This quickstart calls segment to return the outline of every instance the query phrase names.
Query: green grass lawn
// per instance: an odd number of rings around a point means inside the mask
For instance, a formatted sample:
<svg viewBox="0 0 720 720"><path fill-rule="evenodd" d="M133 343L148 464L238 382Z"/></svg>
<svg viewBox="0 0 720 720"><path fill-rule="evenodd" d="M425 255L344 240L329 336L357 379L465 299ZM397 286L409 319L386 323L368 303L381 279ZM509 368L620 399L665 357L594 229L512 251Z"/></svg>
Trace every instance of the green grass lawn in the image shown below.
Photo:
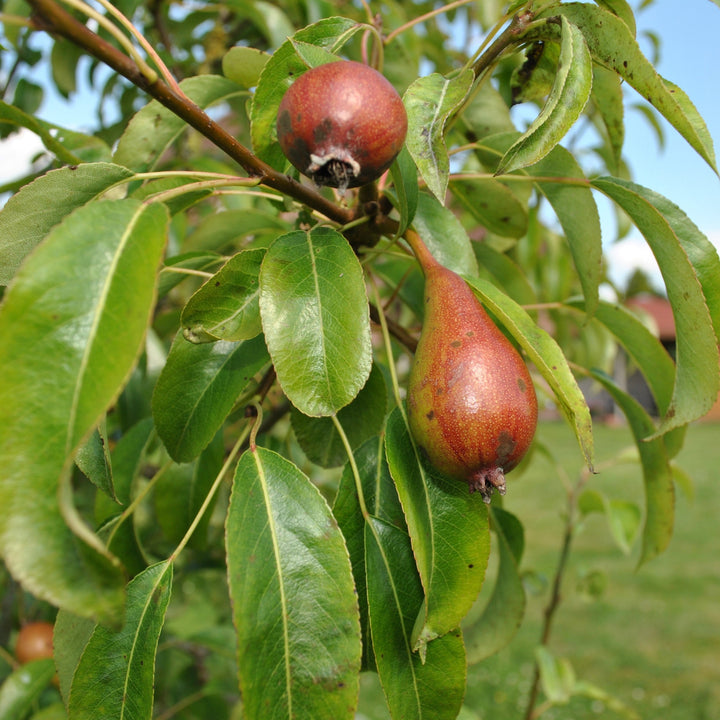
<svg viewBox="0 0 720 720"><path fill-rule="evenodd" d="M626 556L614 545L604 516L590 515L575 540L563 587L563 602L556 617L550 650L570 660L579 678L594 683L622 700L644 720L714 720L720 717L720 545L717 528L720 505L720 425L701 424L691 427L677 462L694 479L694 500L677 491L675 532L668 551L637 570L638 545ZM563 486L550 463L538 458L515 482L510 474L505 507L519 516L525 526L526 546L522 568L547 581L545 585L533 583L540 590L529 593L525 622L509 646L495 656L469 669L466 705L484 720L522 719L531 680L533 651L539 637L542 615L556 563L562 534ZM592 477L587 486L604 492L610 497L642 502L643 490L640 466L627 464L603 471ZM563 423L543 423L537 438L551 450L573 480L582 466L581 454L569 429ZM559 720L620 717L599 702L578 699L551 709L541 717ZM598 467L632 443L628 429L596 425L595 434ZM583 577L594 570L603 573L608 584L597 600L577 590Z"/></svg>

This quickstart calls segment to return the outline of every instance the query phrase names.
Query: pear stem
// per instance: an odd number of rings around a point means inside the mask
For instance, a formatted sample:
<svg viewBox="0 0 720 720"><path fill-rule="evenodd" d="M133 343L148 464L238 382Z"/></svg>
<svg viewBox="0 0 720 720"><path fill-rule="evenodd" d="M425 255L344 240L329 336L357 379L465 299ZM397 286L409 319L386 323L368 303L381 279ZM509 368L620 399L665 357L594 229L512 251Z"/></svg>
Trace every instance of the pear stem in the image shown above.
<svg viewBox="0 0 720 720"><path fill-rule="evenodd" d="M407 230L404 235L423 271L426 275L430 269L436 268L441 265L434 257L424 242L416 231L412 230Z"/></svg>

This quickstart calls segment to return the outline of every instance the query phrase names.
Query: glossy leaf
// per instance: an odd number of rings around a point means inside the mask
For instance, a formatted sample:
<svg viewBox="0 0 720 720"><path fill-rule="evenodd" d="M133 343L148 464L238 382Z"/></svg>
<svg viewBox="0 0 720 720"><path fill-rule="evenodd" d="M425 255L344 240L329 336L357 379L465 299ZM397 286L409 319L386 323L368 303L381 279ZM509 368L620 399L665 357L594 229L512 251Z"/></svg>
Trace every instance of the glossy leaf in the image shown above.
<svg viewBox="0 0 720 720"><path fill-rule="evenodd" d="M369 313L362 269L356 256L343 236L331 228L318 227L308 232L296 231L281 236L268 248L260 273L260 311L267 344L280 383L289 399L298 410L310 416L330 416L352 401L366 382L371 369L371 354Z"/></svg>
<svg viewBox="0 0 720 720"><path fill-rule="evenodd" d="M183 252L223 252L230 249L234 252L237 246L244 237L251 236L256 239L266 237L273 239L279 234L288 230L288 223L276 213L249 208L238 210L226 210L220 213L213 213L204 218L187 237L183 244Z"/></svg>
<svg viewBox="0 0 720 720"><path fill-rule="evenodd" d="M444 205L449 175L449 159L445 139L445 129L447 121L456 113L466 98L473 84L474 76L472 70L467 69L448 80L437 72L420 78L410 85L403 97L408 116L408 129L406 146L428 187L440 203Z"/></svg>
<svg viewBox="0 0 720 720"><path fill-rule="evenodd" d="M236 341L252 338L262 331L259 312L258 297L259 292L258 277L264 253L262 249L241 251L234 256L190 298L183 310L181 319L184 337L191 342L213 342L217 340Z"/></svg>
<svg viewBox="0 0 720 720"><path fill-rule="evenodd" d="M128 584L126 618L120 631L116 632L97 625L85 648L72 680L68 710L71 720L96 720L101 717L126 718L130 720L149 720L152 716L155 663L158 642L171 592L173 573L172 562L167 561L152 565Z"/></svg>
<svg viewBox="0 0 720 720"><path fill-rule="evenodd" d="M113 157L114 162L137 172L145 172L156 165L165 151L187 126L184 120L154 99L134 115L120 139ZM232 81L219 75L204 75L187 78L179 83L182 90L198 107L204 108L227 99L244 91Z"/></svg>
<svg viewBox="0 0 720 720"><path fill-rule="evenodd" d="M566 358L554 339L531 319L527 312L501 291L486 281L471 279L466 279L480 299L499 320L527 354L529 358L554 392L559 407L574 430L588 467L592 469L594 458L592 423L587 403L571 371Z"/></svg>
<svg viewBox="0 0 720 720"><path fill-rule="evenodd" d="M24 720L41 693L48 687L55 673L55 667L52 659L43 659L30 662L19 667L7 676L0 686L0 717L4 720Z"/></svg>
<svg viewBox="0 0 720 720"><path fill-rule="evenodd" d="M548 154L560 141L580 116L590 96L592 84L592 60L584 38L580 30L563 17L561 33L561 46L558 66L553 87L542 110L536 119L518 141L512 145L500 162L496 174L505 174L533 164Z"/></svg>
<svg viewBox="0 0 720 720"><path fill-rule="evenodd" d="M397 407L388 418L386 430L386 451L388 462L405 514L410 537L426 599L417 617L412 634L412 648L423 652L428 642L457 628L477 597L483 584L490 548L488 511L479 494L470 494L465 483L439 475L422 461L410 435L403 412Z"/></svg>
<svg viewBox="0 0 720 720"><path fill-rule="evenodd" d="M0 435L0 462L5 469L0 479L0 505L7 510L0 515L0 549L11 572L32 593L77 613L116 622L124 600L121 570L79 517L70 498L69 469L75 450L98 423L108 406L115 400L141 350L154 301L155 279L166 237L167 215L163 207L130 200L91 203L77 210L58 225L23 265L7 293L0 314L0 365L4 368L0 382L0 426L13 429Z"/></svg>
<svg viewBox="0 0 720 720"><path fill-rule="evenodd" d="M315 486L291 463L271 451L259 447L242 455L236 470L226 527L227 562L234 621L238 639L238 664L245 716L250 720L275 720L308 717L318 720L353 719L357 699L361 649L357 602L345 542L327 505Z"/></svg>
<svg viewBox="0 0 720 720"><path fill-rule="evenodd" d="M352 448L356 448L369 438L380 433L383 428L387 406L387 390L381 370L374 365L368 380L357 396L350 404L339 410L337 417ZM311 461L323 467L335 467L343 465L347 460L347 452L331 418L311 418L292 407L291 416L293 430L300 446Z"/></svg>
<svg viewBox="0 0 720 720"><path fill-rule="evenodd" d="M639 566L654 558L665 550L672 536L674 521L674 494L673 475L670 467L664 440L662 436L648 440L654 429L653 421L637 401L618 387L610 378L599 372L593 372L593 377L601 383L610 394L626 416L638 448L643 469L646 505L641 554Z"/></svg>
<svg viewBox="0 0 720 720"><path fill-rule="evenodd" d="M332 52L338 49L359 27L353 20L340 17L329 17L321 20L297 32L277 49L265 65L260 75L251 108L251 133L253 149L261 158L273 165L281 168L286 164L277 142L276 123L277 112L281 99L296 77L307 70L307 66L297 53L293 44L293 40L318 46Z"/></svg>
<svg viewBox="0 0 720 720"><path fill-rule="evenodd" d="M407 534L395 526L371 517L365 527L366 557L370 622L378 672L393 720L420 720L427 717L436 720L453 720L458 716L465 689L465 655L461 633L456 629L428 643L421 654L413 651L412 638L413 623L423 603L423 592L414 561L410 540Z"/></svg>
<svg viewBox="0 0 720 720"><path fill-rule="evenodd" d="M167 259L160 274L158 286L158 297L163 297L189 276L180 271L186 269L213 272L219 269L225 262L224 258L218 253L197 251L184 253Z"/></svg>
<svg viewBox="0 0 720 720"><path fill-rule="evenodd" d="M660 434L699 418L709 410L720 390L720 372L718 368L718 347L712 320L699 279L685 249L676 232L676 228L692 241L693 236L687 235L679 225L682 219L678 214L671 223L662 212L667 209L667 200L658 207L654 203L656 195L633 183L615 178L597 178L592 184L620 205L628 214L644 236L655 256L664 280L669 300L672 306L676 330L676 370L672 401L657 431ZM717 258L705 253L710 268L720 269ZM717 287L717 278L710 282Z"/></svg>
<svg viewBox="0 0 720 720"><path fill-rule="evenodd" d="M615 71L644 98L654 106L717 173L716 163L712 140L704 122L685 94L665 82L642 52L633 34L624 21L607 10L590 4L574 2L556 5L538 15L562 15L582 32L594 60Z"/></svg>
<svg viewBox="0 0 720 720"><path fill-rule="evenodd" d="M471 214L474 218L490 231L502 237L520 238L527 232L528 220L527 211L524 205L510 189L500 181L490 178L461 181L451 182L450 186L453 194Z"/></svg>
<svg viewBox="0 0 720 720"><path fill-rule="evenodd" d="M478 272L477 261L474 254L471 242L465 229L453 212L444 206L434 197L426 193L420 193L416 215L413 223L414 227L434 256L442 265L458 273L476 276Z"/></svg>
<svg viewBox="0 0 720 720"><path fill-rule="evenodd" d="M187 462L198 456L210 442L224 422L242 392L251 386L253 378L268 363L269 359L262 334L250 340L197 345L189 342L179 332L171 348L165 365L158 379L153 396L152 411L157 431L171 457L178 462Z"/></svg>
<svg viewBox="0 0 720 720"><path fill-rule="evenodd" d="M514 554L513 545L523 546L523 527L514 515L500 508L490 507L492 526L497 538L499 564L494 589L479 619L475 621L466 634L471 639L466 639L468 664L477 663L496 653L508 644L519 628L525 612L525 592L519 570L520 557Z"/></svg>
<svg viewBox="0 0 720 720"><path fill-rule="evenodd" d="M25 186L10 198L0 213L0 285L7 285L25 257L47 235L49 231L75 209L100 196L116 183L131 178L133 174L125 168L109 163L90 163L51 171ZM32 222L27 221L32 216Z"/></svg>

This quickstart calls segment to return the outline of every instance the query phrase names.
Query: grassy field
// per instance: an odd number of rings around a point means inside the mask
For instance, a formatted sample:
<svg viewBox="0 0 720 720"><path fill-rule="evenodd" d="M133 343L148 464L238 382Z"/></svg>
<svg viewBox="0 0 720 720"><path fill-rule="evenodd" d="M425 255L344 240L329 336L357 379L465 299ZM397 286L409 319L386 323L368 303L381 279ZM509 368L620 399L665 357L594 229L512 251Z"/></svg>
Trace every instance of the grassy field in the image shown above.
<svg viewBox="0 0 720 720"><path fill-rule="evenodd" d="M691 427L677 462L694 480L694 500L677 491L675 533L667 552L637 570L638 542L627 556L614 544L603 515L590 515L575 539L562 590L563 600L556 617L550 648L555 655L569 659L578 677L617 697L643 720L717 720L720 716L720 537L717 520L720 506L720 424L701 424ZM516 480L510 475L505 507L519 516L525 526L526 547L521 569L541 581L530 584L525 621L510 645L495 656L469 668L465 720L523 720L533 670L532 661L562 537L565 491L551 463L538 458ZM591 478L587 487L599 490L611 497L643 503L643 484L639 464L627 464L604 470ZM548 447L571 478L576 479L583 463L576 441L565 423L542 423L537 438ZM622 717L601 702L575 698L566 705L553 707L542 714L543 720L584 720ZM599 468L633 443L628 429L597 424L595 431L597 462ZM389 719L375 676L364 675L359 717L375 720ZM596 570L604 574L607 583L604 593L595 600L577 589L583 577Z"/></svg>
<svg viewBox="0 0 720 720"><path fill-rule="evenodd" d="M579 678L594 683L622 700L644 720L714 720L720 717L720 546L717 517L720 507L720 424L701 424L691 427L677 463L693 477L695 498L691 500L681 492L677 492L675 533L667 552L636 571L638 547L628 556L616 549L603 516L591 515L575 540L563 588L563 603L558 612L549 649L570 660ZM516 720L523 717L532 670L531 662L550 588L546 587L536 594L529 594L525 623L511 644L499 654L470 669L466 702L483 720ZM519 515L526 529L526 549L521 569L530 570L549 582L555 569L562 530L559 514L563 507L564 491L550 463L536 461L528 472L510 484L504 507ZM643 488L639 466L631 464L607 469L593 477L587 486L605 492L608 496L642 502ZM537 436L554 454L574 479L583 464L574 439L564 423L544 423ZM541 715L548 720L584 720L588 718L619 717L602 703L578 699ZM598 425L594 436L599 467L632 443L627 429ZM608 584L600 599L591 599L577 589L583 576L595 570L604 573Z"/></svg>

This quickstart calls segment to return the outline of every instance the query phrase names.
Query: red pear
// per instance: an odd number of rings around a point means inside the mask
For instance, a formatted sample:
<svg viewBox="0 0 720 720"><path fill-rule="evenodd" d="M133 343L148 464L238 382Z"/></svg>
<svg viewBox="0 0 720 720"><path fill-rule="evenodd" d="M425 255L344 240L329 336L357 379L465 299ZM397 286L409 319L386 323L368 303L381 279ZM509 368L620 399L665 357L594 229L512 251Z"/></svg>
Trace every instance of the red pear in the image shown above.
<svg viewBox="0 0 720 720"><path fill-rule="evenodd" d="M445 474L468 482L470 492L479 491L488 503L495 487L501 495L505 493L505 474L517 465L530 447L537 426L537 401L532 381L523 359L511 343L495 325L466 282L458 275L437 262L419 238L412 233L411 243L425 275L425 313L422 331L410 372L407 401L410 430L417 445L433 466Z"/></svg>

